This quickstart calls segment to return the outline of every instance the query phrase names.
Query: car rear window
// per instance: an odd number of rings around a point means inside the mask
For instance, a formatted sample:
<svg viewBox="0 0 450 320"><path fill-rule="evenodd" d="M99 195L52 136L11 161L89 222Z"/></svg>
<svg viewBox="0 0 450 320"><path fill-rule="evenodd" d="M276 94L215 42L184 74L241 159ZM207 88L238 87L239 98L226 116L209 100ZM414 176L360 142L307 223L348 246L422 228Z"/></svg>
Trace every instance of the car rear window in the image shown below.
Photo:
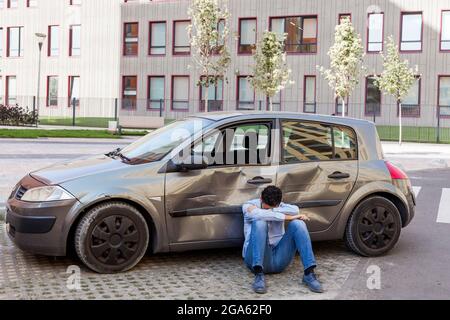
<svg viewBox="0 0 450 320"><path fill-rule="evenodd" d="M356 137L353 131L349 128L314 122L305 122L294 120L287 120L282 122L283 138L283 146L282 154L284 163L292 163L310 161L350 160L357 159L357 148Z"/></svg>

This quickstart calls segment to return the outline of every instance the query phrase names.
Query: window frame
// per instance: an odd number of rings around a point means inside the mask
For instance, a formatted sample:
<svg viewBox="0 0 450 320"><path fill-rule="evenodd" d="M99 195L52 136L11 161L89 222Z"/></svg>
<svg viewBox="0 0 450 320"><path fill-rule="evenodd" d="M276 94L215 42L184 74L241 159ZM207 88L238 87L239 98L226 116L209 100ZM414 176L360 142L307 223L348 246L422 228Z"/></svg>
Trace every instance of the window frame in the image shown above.
<svg viewBox="0 0 450 320"><path fill-rule="evenodd" d="M279 122L278 127L280 139L279 148L280 161L280 165L297 165L301 163L329 162L342 161L359 161L359 146L358 137L355 130L351 127L346 125L337 124L324 122L325 121L317 121L300 119L290 118L279 118L278 120ZM299 161L291 163L286 163L285 161L283 145L284 145L283 122L287 121L296 121L300 123L307 123L318 124L332 128L331 129L332 148L333 158L328 160L317 160ZM348 129L354 135L356 148L356 158L352 159L342 159L334 158L335 154L335 143L333 131L334 127Z"/></svg>
<svg viewBox="0 0 450 320"><path fill-rule="evenodd" d="M172 75L171 78L171 91L170 111L176 112L180 111L181 112L189 112L190 108L190 98L191 94L190 79L190 75ZM187 78L188 80L188 91L187 108L173 108L174 100L174 82L175 78Z"/></svg>
<svg viewBox="0 0 450 320"><path fill-rule="evenodd" d="M367 110L367 104L368 88L369 78L373 78L375 76L373 75L368 75L365 77L365 81L364 104L364 116L367 117L381 117L382 115L382 107L383 95L380 89L380 100L379 104L380 106L379 111L380 109L379 113L374 112L372 113L368 113Z"/></svg>
<svg viewBox="0 0 450 320"><path fill-rule="evenodd" d="M129 111L133 111L137 110L138 98L138 76L136 75L124 75L122 76L121 95L121 100L122 98L121 105L121 110ZM125 78L136 78L136 92L135 99L136 103L130 108L126 108L124 107L125 95Z"/></svg>
<svg viewBox="0 0 450 320"><path fill-rule="evenodd" d="M242 21L253 20L255 21L255 43L252 50L253 51L256 47L258 36L258 21L257 17L240 17L238 21L238 33L237 50L237 54L245 56L246 55L252 55L252 53L241 51L241 34L242 30L241 23Z"/></svg>
<svg viewBox="0 0 450 320"><path fill-rule="evenodd" d="M124 22L123 25L123 41L122 56L125 57L135 57L139 56L139 22ZM126 39L127 39L126 30L126 26L129 25L133 25L133 24L137 25L137 34L136 49L136 53L132 54L127 54L126 51L127 44Z"/></svg>
<svg viewBox="0 0 450 320"><path fill-rule="evenodd" d="M149 21L149 31L148 50L148 55L151 56L155 56L155 57L159 56L161 57L166 56L167 52L167 21L163 20L158 20L160 21ZM156 54L152 53L152 48L163 48L161 47L153 47L152 44L152 28L153 24L161 24L164 23L165 27L165 34L164 41L165 39L164 45L164 54Z"/></svg>
<svg viewBox="0 0 450 320"><path fill-rule="evenodd" d="M68 78L68 98L67 96L68 102L68 107L71 108L72 106L72 100L71 102L73 88L71 85L72 83L74 78L78 78L80 82L80 86L79 90L81 91L81 77L78 75L69 75ZM79 108L80 104L81 97L78 97L78 100L75 106Z"/></svg>
<svg viewBox="0 0 450 320"><path fill-rule="evenodd" d="M69 57L80 57L81 55L81 24L75 24L69 26ZM79 49L79 54L75 55L73 53L73 48L74 50L73 43L73 28L75 27L79 27L80 31L80 48L76 48Z"/></svg>
<svg viewBox="0 0 450 320"><path fill-rule="evenodd" d="M440 27L439 46L439 51L443 53L448 53L450 52L450 48L448 49L443 49L442 47L442 43L444 42L448 42L450 46L450 39L448 40L444 40L442 39L443 33L443 29L444 13L448 12L449 14L449 20L450 18L450 9L444 9L442 10L441 11L441 16ZM450 22L449 23L450 25Z"/></svg>
<svg viewBox="0 0 450 320"><path fill-rule="evenodd" d="M415 76L416 81L418 81L418 103L417 105L405 104L402 103L402 118L420 118L421 116L421 101L422 95L421 90L422 92L422 78L418 75ZM408 106L417 107L418 111L417 110L417 114L411 115L406 114L404 111L404 105ZM400 102L397 102L397 117L399 117L400 106Z"/></svg>
<svg viewBox="0 0 450 320"><path fill-rule="evenodd" d="M340 25L340 23L343 17L347 17L347 15L350 19L350 22L352 22L352 13L339 13L338 16L338 25Z"/></svg>
<svg viewBox="0 0 450 320"><path fill-rule="evenodd" d="M25 44L24 43L23 36L24 26L11 26L6 28L6 57L16 59L25 57L24 56L24 48ZM11 46L11 41L10 30L12 29L19 29L18 50L18 55L16 56L11 56L10 52Z"/></svg>
<svg viewBox="0 0 450 320"><path fill-rule="evenodd" d="M152 111L160 111L158 110L164 111L166 108L166 103L165 99L166 95L166 76L164 75L148 75L147 80L147 104L146 106L147 110ZM154 102L158 102L155 100L151 100L151 95L150 97L151 91L151 80L152 78L156 78L163 79L163 94L162 109L160 108L151 108L151 103Z"/></svg>
<svg viewBox="0 0 450 320"><path fill-rule="evenodd" d="M58 98L59 92L59 76L57 75L48 75L46 79L46 107L51 108L58 108L59 106L59 96ZM57 88L57 94L56 101L56 105L51 105L50 102L50 82L51 78L56 78Z"/></svg>
<svg viewBox="0 0 450 320"><path fill-rule="evenodd" d="M399 46L399 51L402 53L422 53L423 49L423 42L424 26L424 22L423 11L401 11L400 14L400 25ZM404 42L402 37L403 35L403 17L406 15L418 15L420 14L421 16L421 27L420 42L420 46L421 46L420 50L403 50L402 47L402 43ZM419 41L411 41L413 42L417 42Z"/></svg>
<svg viewBox="0 0 450 320"><path fill-rule="evenodd" d="M204 102L203 97L203 86L201 85L199 85L199 110L200 112L204 112L205 111L205 107L203 106ZM221 100L214 99L216 100L211 100L210 97L208 97L209 101L219 101L221 102L221 106L220 111L223 111L224 99L224 91L225 81L223 77L218 77L221 81L222 79L222 88L221 92L222 98ZM218 90L217 86L215 86L215 96L217 97L219 91ZM200 80L205 77L203 74L201 77L200 75Z"/></svg>
<svg viewBox="0 0 450 320"><path fill-rule="evenodd" d="M186 22L191 23L191 20L187 19L183 19L185 20L173 20L172 27L172 56L190 56L191 54L192 48L193 47L189 46L189 52L176 52L176 50L175 50L177 47L182 48L187 48L187 46L176 46L176 25L177 23ZM186 32L187 34L187 29Z"/></svg>
<svg viewBox="0 0 450 320"><path fill-rule="evenodd" d="M437 86L438 84L437 93L437 116L440 118L446 119L450 119L450 114L448 115L442 115L441 112L441 107L450 109L450 103L448 106L442 105L440 103L441 79L444 78L449 78L450 80L450 74L441 74L439 75L438 76L438 81Z"/></svg>
<svg viewBox="0 0 450 320"><path fill-rule="evenodd" d="M303 78L303 112L309 114L316 114L317 112L317 79L316 75L313 75L305 74ZM307 78L314 78L314 112L312 112L306 111L306 104L311 105L311 103L307 103L306 100L306 84Z"/></svg>
<svg viewBox="0 0 450 320"><path fill-rule="evenodd" d="M313 18L317 19L316 20L316 43L307 43L307 44L316 46L316 48L315 52L290 52L286 50L286 45L285 47L285 51L287 55L317 55L319 52L319 15L317 14L309 14L303 15L299 14L301 15L269 16L269 31L273 31L272 28L272 20L274 19L278 19L301 18L302 20L302 27L303 27L304 21L304 19ZM301 40L303 41L303 29L304 28L301 28ZM299 45L303 45L302 41ZM285 30L286 28L286 22L285 24Z"/></svg>
<svg viewBox="0 0 450 320"><path fill-rule="evenodd" d="M59 40L60 26L58 25L49 25L48 27L48 31L47 50L47 56L50 57L58 57L60 54L60 45ZM56 41L57 45L58 52L56 55L52 55L52 45L53 41ZM58 28L58 36L55 40L52 34L52 28L54 28L54 27Z"/></svg>
<svg viewBox="0 0 450 320"><path fill-rule="evenodd" d="M251 109L240 108L240 81L238 81L242 78L247 78L251 75L238 75L236 78L236 110L255 110L256 108L256 90L253 89L253 99L252 103L248 103L248 105L253 105L253 108Z"/></svg>
<svg viewBox="0 0 450 320"><path fill-rule="evenodd" d="M17 105L17 97L18 99L17 92L17 76L15 75L6 75L5 78L5 89L4 102L5 106L13 106ZM16 87L16 91L14 96L15 98L15 105L13 105L9 104L10 95L9 92L10 82L9 82L11 78L14 78L16 83L15 82Z"/></svg>
<svg viewBox="0 0 450 320"><path fill-rule="evenodd" d="M384 50L385 29L385 13L383 12L371 12L367 14L366 27L366 53L369 54L378 54L382 51ZM375 51L369 50L369 45L371 42L369 42L370 30L370 16L375 14L381 14L382 16L382 23L381 34L382 38L381 43L381 50L379 51ZM378 43L378 42L372 42L373 43L379 44Z"/></svg>

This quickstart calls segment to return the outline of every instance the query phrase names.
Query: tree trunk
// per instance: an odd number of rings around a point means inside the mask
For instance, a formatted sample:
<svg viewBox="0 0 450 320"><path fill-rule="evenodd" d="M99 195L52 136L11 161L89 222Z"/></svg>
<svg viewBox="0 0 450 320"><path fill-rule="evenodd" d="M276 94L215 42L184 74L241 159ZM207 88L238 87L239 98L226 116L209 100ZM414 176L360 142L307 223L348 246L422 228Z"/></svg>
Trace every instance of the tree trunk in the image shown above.
<svg viewBox="0 0 450 320"><path fill-rule="evenodd" d="M272 97L269 97L269 111L273 111L273 104Z"/></svg>
<svg viewBox="0 0 450 320"><path fill-rule="evenodd" d="M208 113L209 111L209 86L206 86L205 100L205 104L204 109L205 107L205 113Z"/></svg>
<svg viewBox="0 0 450 320"><path fill-rule="evenodd" d="M399 102L399 145L402 145L402 104L403 103Z"/></svg>

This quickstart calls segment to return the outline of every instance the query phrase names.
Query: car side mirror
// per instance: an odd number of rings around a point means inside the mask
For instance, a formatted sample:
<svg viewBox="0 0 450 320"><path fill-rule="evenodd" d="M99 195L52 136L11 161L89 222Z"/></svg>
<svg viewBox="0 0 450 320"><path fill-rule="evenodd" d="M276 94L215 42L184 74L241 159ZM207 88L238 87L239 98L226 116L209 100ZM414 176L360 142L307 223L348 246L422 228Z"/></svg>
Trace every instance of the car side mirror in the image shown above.
<svg viewBox="0 0 450 320"><path fill-rule="evenodd" d="M183 160L179 162L171 160L169 162L167 166L167 172L188 172L186 171L205 169L209 166L205 157L200 155L192 155Z"/></svg>

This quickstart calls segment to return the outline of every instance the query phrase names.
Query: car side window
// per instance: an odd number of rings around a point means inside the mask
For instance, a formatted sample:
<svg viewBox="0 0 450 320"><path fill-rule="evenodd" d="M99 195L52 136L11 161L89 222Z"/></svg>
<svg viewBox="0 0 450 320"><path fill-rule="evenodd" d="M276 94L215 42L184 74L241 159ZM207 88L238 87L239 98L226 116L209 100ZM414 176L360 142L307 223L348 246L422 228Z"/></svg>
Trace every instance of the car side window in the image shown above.
<svg viewBox="0 0 450 320"><path fill-rule="evenodd" d="M357 159L357 143L355 134L352 130L344 127L330 125L321 123L293 120L287 120L282 122L283 139L283 148L282 152L283 158L283 162L287 164L292 163L311 161L348 160Z"/></svg>
<svg viewBox="0 0 450 320"><path fill-rule="evenodd" d="M282 121L282 126L284 142L283 145L283 155L284 163L291 163L308 161L329 160L333 159L332 132L331 127L319 123L307 122L302 122L294 120Z"/></svg>
<svg viewBox="0 0 450 320"><path fill-rule="evenodd" d="M333 131L335 151L335 159L348 160L353 160L357 159L357 144L356 137L353 131L349 128L333 126Z"/></svg>
<svg viewBox="0 0 450 320"><path fill-rule="evenodd" d="M252 123L250 124L242 124L222 129L211 135L207 136L201 141L193 146L192 153L197 155L202 154L208 158L209 167L215 166L230 165L262 165L267 164L269 158L270 146L270 128L269 124L263 123Z"/></svg>

